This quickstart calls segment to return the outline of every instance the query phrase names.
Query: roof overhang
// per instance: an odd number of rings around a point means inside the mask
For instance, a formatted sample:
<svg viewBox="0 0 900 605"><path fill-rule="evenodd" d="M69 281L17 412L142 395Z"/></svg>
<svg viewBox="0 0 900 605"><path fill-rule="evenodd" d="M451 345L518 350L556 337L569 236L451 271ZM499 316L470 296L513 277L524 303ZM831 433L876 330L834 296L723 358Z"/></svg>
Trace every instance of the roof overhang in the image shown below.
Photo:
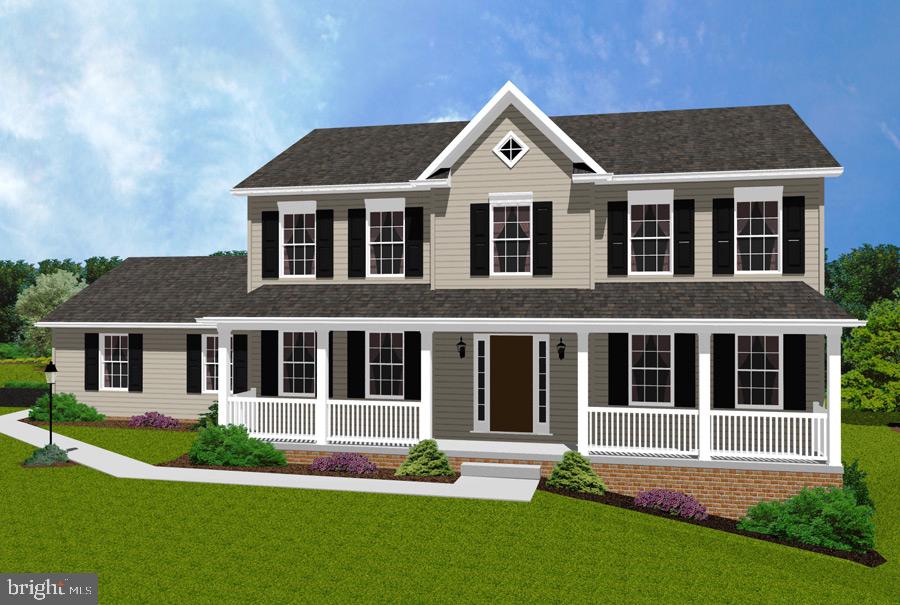
<svg viewBox="0 0 900 605"><path fill-rule="evenodd" d="M583 163L597 174L605 174L604 169L512 83L508 81L444 149L421 174L417 180L425 180L437 170L450 168L500 114L511 104L529 120L574 163Z"/></svg>
<svg viewBox="0 0 900 605"><path fill-rule="evenodd" d="M40 328L77 329L113 330L132 329L197 329L205 327L195 322L93 322L42 321L34 323L34 326Z"/></svg>
<svg viewBox="0 0 900 605"><path fill-rule="evenodd" d="M680 182L707 182L711 181L789 179L837 177L843 174L845 168L839 167L816 168L778 169L699 172L658 173L650 174L574 174L572 178L573 183L593 183L598 185L615 184L665 183Z"/></svg>
<svg viewBox="0 0 900 605"><path fill-rule="evenodd" d="M231 188L231 194L237 196L270 196L293 195L307 195L345 193L387 192L425 190L450 187L450 177L441 179L419 179L402 182L386 183L343 184L331 185L299 186L277 187L243 188Z"/></svg>

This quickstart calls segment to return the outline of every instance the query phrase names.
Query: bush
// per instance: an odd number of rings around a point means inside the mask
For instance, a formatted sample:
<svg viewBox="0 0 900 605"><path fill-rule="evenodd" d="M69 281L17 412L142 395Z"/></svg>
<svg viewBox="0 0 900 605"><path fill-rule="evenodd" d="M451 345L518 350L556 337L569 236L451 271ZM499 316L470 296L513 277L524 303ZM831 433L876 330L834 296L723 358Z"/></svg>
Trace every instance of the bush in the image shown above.
<svg viewBox="0 0 900 605"><path fill-rule="evenodd" d="M36 449L24 463L25 466L50 466L67 462L69 459L66 451L53 444L49 444L42 448Z"/></svg>
<svg viewBox="0 0 900 605"><path fill-rule="evenodd" d="M139 428L151 428L168 429L177 428L181 425L176 419L165 415L155 411L152 411L139 415L132 416L129 421L129 426Z"/></svg>
<svg viewBox="0 0 900 605"><path fill-rule="evenodd" d="M366 456L356 453L335 453L329 456L316 458L310 466L310 470L319 471L340 472L344 472L356 474L367 474L374 473L377 469L376 465L370 461Z"/></svg>
<svg viewBox="0 0 900 605"><path fill-rule="evenodd" d="M842 376L842 399L853 409L883 412L900 412L900 288L892 299L881 300L872 305L867 316L867 325L853 330L844 347L844 360L851 369Z"/></svg>
<svg viewBox="0 0 900 605"><path fill-rule="evenodd" d="M1 388L30 389L47 389L48 387L45 381L15 380L9 380Z"/></svg>
<svg viewBox="0 0 900 605"><path fill-rule="evenodd" d="M686 494L672 490L658 489L639 491L634 501L635 506L660 510L675 516L686 519L703 520L707 518L708 514L705 507L692 497Z"/></svg>
<svg viewBox="0 0 900 605"><path fill-rule="evenodd" d="M53 420L59 422L79 422L83 421L90 422L105 420L105 415L101 414L94 408L78 401L72 393L58 393L53 396ZM49 421L49 395L45 394L38 399L29 411L29 419L40 421Z"/></svg>
<svg viewBox="0 0 900 605"><path fill-rule="evenodd" d="M12 342L7 342L5 343L0 343L0 360L9 359L13 359L27 356L27 351L20 344Z"/></svg>
<svg viewBox="0 0 900 605"><path fill-rule="evenodd" d="M215 426L203 427L189 451L189 458L192 463L205 465L258 467L263 466L282 466L286 464L284 454L269 443L250 437L246 428L241 425Z"/></svg>
<svg viewBox="0 0 900 605"><path fill-rule="evenodd" d="M741 529L813 545L848 551L864 552L874 547L874 524L872 520L873 511L871 507L857 504L855 495L850 489L805 488L797 495L782 502L763 502L752 507L736 526Z"/></svg>
<svg viewBox="0 0 900 605"><path fill-rule="evenodd" d="M856 458L852 463L848 464L844 463L843 484L845 489L850 491L854 494L857 504L864 506L868 506L874 509L875 505L870 496L866 481L867 473L859 468L858 461Z"/></svg>
<svg viewBox="0 0 900 605"><path fill-rule="evenodd" d="M575 451L567 451L560 462L556 465L547 481L548 486L577 492L601 495L605 493L606 489L604 484L591 467L589 461L582 455Z"/></svg>
<svg viewBox="0 0 900 605"><path fill-rule="evenodd" d="M395 472L396 476L450 476L454 474L446 455L438 449L437 442L431 438L421 441L410 449L407 457Z"/></svg>
<svg viewBox="0 0 900 605"><path fill-rule="evenodd" d="M196 429L200 429L218 425L218 405L216 401L211 405L210 405L207 412L200 415L198 422L194 427Z"/></svg>

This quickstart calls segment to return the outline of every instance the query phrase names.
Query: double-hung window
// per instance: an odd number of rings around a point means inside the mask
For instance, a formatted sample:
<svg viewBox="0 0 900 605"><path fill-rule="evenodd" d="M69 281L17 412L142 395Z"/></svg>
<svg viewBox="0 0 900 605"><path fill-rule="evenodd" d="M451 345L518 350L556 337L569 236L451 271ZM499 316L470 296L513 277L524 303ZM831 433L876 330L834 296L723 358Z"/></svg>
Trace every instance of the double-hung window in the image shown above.
<svg viewBox="0 0 900 605"><path fill-rule="evenodd" d="M781 210L783 187L757 187L735 188L735 210L736 272L780 272L781 268L780 248L781 226Z"/></svg>
<svg viewBox="0 0 900 605"><path fill-rule="evenodd" d="M102 375L101 385L103 390L128 390L128 369L129 357L128 334L102 334L102 339L100 367Z"/></svg>
<svg viewBox="0 0 900 605"><path fill-rule="evenodd" d="M405 272L405 199L380 199L366 200L367 220L368 276L403 276Z"/></svg>
<svg viewBox="0 0 900 605"><path fill-rule="evenodd" d="M281 365L282 371L281 394L288 395L314 396L316 392L316 332L282 332Z"/></svg>
<svg viewBox="0 0 900 605"><path fill-rule="evenodd" d="M651 190L647 191L629 191L628 198L629 270L629 274L655 274L668 275L672 274L672 210L674 190Z"/></svg>
<svg viewBox="0 0 900 605"><path fill-rule="evenodd" d="M218 354L219 338L215 335L205 335L202 353L203 381L203 392L213 393L218 391L219 382L218 379ZM234 378L234 340L232 335L230 340L229 373L229 392L233 392Z"/></svg>
<svg viewBox="0 0 900 605"><path fill-rule="evenodd" d="M758 408L781 408L780 392L781 344L779 336L740 335L736 336L737 361L737 407Z"/></svg>
<svg viewBox="0 0 900 605"><path fill-rule="evenodd" d="M384 333L368 332L367 337L367 382L368 396L375 398L404 398L404 333Z"/></svg>
<svg viewBox="0 0 900 605"><path fill-rule="evenodd" d="M315 277L316 273L316 201L300 201L298 202L279 202L281 267L281 277Z"/></svg>
<svg viewBox="0 0 900 605"><path fill-rule="evenodd" d="M671 350L672 339L671 335L653 335L631 334L631 404L654 406L672 406L673 381L674 377Z"/></svg>
<svg viewBox="0 0 900 605"><path fill-rule="evenodd" d="M532 275L532 201L508 200L508 201L491 202L491 238L492 260L491 274L499 275Z"/></svg>

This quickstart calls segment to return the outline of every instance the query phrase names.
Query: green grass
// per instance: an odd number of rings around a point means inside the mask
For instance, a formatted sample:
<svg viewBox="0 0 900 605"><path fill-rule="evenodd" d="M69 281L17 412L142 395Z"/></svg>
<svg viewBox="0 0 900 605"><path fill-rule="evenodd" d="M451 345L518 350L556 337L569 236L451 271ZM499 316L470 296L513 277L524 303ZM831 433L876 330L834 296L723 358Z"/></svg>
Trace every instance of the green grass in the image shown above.
<svg viewBox="0 0 900 605"><path fill-rule="evenodd" d="M843 433L847 458L859 457L870 474L870 487L878 508L878 548L890 561L875 570L837 559L625 510L538 492L531 504L472 501L114 479L84 467L23 469L19 465L32 448L0 436L0 569L7 571L98 571L102 603L187 602L197 603L244 602L601 602L830 603L895 603L900 601L900 491L897 479L900 435L883 426L847 425ZM143 450L142 458L156 461L183 447L190 434L65 427L64 432L128 454Z"/></svg>
<svg viewBox="0 0 900 605"><path fill-rule="evenodd" d="M53 427L55 432L152 464L169 461L187 452L196 437L195 432L164 431L149 429L130 429L98 428L86 426L62 426Z"/></svg>
<svg viewBox="0 0 900 605"><path fill-rule="evenodd" d="M14 381L25 381L45 383L45 377L43 371L43 366L30 363L0 363L0 387L3 387L7 382Z"/></svg>

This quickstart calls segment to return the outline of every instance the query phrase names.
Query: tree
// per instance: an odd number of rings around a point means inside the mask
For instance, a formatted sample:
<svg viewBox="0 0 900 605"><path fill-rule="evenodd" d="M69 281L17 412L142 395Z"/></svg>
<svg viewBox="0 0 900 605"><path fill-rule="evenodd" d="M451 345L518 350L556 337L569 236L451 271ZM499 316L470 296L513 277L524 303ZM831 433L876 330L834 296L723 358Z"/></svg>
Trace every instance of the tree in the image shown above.
<svg viewBox="0 0 900 605"><path fill-rule="evenodd" d="M23 260L13 261L12 260L0 261L0 342L11 342L17 339L22 327L22 321L15 312L14 306L20 292L28 285L33 282L36 272L33 266Z"/></svg>
<svg viewBox="0 0 900 605"><path fill-rule="evenodd" d="M900 411L900 287L891 299L882 300L873 304L867 316L867 325L853 330L844 348L844 355L853 369L842 376L842 395L852 408L879 411Z"/></svg>
<svg viewBox="0 0 900 605"><path fill-rule="evenodd" d="M838 304L858 319L864 318L869 309L876 301L891 297L894 290L900 287L900 247L890 244L883 244L876 246L866 244L847 253L826 264L826 296Z"/></svg>
<svg viewBox="0 0 900 605"><path fill-rule="evenodd" d="M117 267L123 262L121 258L117 256L109 257L96 256L88 258L84 262L84 271L83 278L87 284L91 284L104 274Z"/></svg>
<svg viewBox="0 0 900 605"><path fill-rule="evenodd" d="M51 348L49 329L34 328L33 324L46 316L61 304L83 289L85 285L76 275L67 271L59 270L51 274L38 275L34 285L30 286L19 294L15 307L16 312L26 323L24 343L27 349L35 356L49 355Z"/></svg>
<svg viewBox="0 0 900 605"><path fill-rule="evenodd" d="M82 276L84 271L82 264L74 261L70 258L64 259L45 259L38 262L38 274L48 275L60 270L66 271L76 276Z"/></svg>
<svg viewBox="0 0 900 605"><path fill-rule="evenodd" d="M211 256L247 256L247 250L220 250L222 251L217 251L209 255Z"/></svg>

